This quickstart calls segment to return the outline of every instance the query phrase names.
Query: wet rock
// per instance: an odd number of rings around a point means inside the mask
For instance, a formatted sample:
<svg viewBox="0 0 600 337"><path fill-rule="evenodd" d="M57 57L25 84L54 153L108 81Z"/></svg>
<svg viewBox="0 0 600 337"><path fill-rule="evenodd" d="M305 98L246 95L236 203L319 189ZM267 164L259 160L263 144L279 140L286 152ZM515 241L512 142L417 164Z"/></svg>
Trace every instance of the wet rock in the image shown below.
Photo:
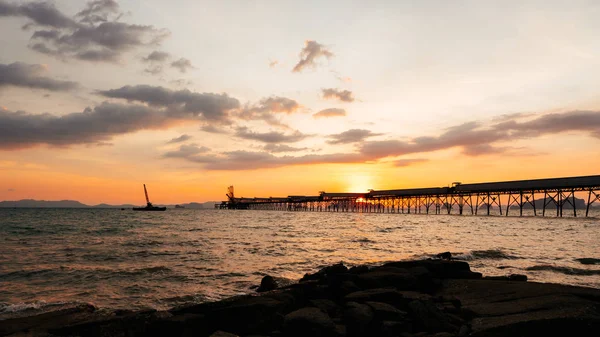
<svg viewBox="0 0 600 337"><path fill-rule="evenodd" d="M267 275L262 278L260 286L258 287L256 291L260 293L260 292L264 292L273 290L278 288L278 284L274 278L271 276Z"/></svg>
<svg viewBox="0 0 600 337"><path fill-rule="evenodd" d="M410 322L406 321L383 321L380 326L378 335L384 337L408 336L412 336L413 335L407 332L412 330L412 326Z"/></svg>
<svg viewBox="0 0 600 337"><path fill-rule="evenodd" d="M165 336L169 335L176 336L188 336L205 335L209 334L211 330L204 314L191 314L173 315L171 314L167 317L165 317L149 324L149 329L148 336Z"/></svg>
<svg viewBox="0 0 600 337"><path fill-rule="evenodd" d="M282 325L283 316L277 313L285 307L285 303L270 297L256 296L254 297L246 297L237 301L233 301L224 306L206 313L207 320L216 329L227 330L228 332L240 334L262 333L272 331Z"/></svg>
<svg viewBox="0 0 600 337"><path fill-rule="evenodd" d="M348 302L344 310L344 321L347 327L347 334L350 336L366 336L370 329L370 325L374 318L374 313L370 306L354 302Z"/></svg>
<svg viewBox="0 0 600 337"><path fill-rule="evenodd" d="M312 336L319 337L336 336L336 325L327 314L318 308L310 307L306 307L293 312L285 316L283 331L286 336Z"/></svg>
<svg viewBox="0 0 600 337"><path fill-rule="evenodd" d="M384 267L409 268L417 267L421 266L427 269L431 272L433 277L445 279L446 278L471 279L481 278L481 273L472 272L468 263L463 261L447 260L429 260L413 261L405 261L393 262L385 264Z"/></svg>
<svg viewBox="0 0 600 337"><path fill-rule="evenodd" d="M444 260L451 260L452 258L452 254L449 252L445 252L437 254L436 253L436 258Z"/></svg>
<svg viewBox="0 0 600 337"><path fill-rule="evenodd" d="M326 281L328 275L343 274L348 273L348 269L343 263L339 263L334 265L328 266L323 268L316 273L312 274L305 274L303 278L299 280L301 282L313 280L322 281L320 282Z"/></svg>

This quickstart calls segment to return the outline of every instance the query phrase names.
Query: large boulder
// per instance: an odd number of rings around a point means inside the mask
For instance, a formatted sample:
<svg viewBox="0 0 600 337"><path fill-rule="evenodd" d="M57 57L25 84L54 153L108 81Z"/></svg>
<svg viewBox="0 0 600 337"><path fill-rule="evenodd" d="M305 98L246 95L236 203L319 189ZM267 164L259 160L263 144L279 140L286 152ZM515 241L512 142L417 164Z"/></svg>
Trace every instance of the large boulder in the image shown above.
<svg viewBox="0 0 600 337"><path fill-rule="evenodd" d="M369 336L372 331L372 323L374 319L375 314L372 308L366 304L362 304L354 302L348 302L344 310L344 321L347 328L347 332L348 336Z"/></svg>
<svg viewBox="0 0 600 337"><path fill-rule="evenodd" d="M290 313L286 315L284 320L283 331L286 336L302 337L307 336L324 337L337 336L335 323L333 321L326 313L319 309L314 307L306 307Z"/></svg>
<svg viewBox="0 0 600 337"><path fill-rule="evenodd" d="M267 275L262 278L260 286L258 287L256 291L260 293L260 292L264 292L273 290L278 288L278 284L275 279L271 276Z"/></svg>
<svg viewBox="0 0 600 337"><path fill-rule="evenodd" d="M386 288L378 288L376 289L372 289L355 292L349 294L344 297L344 300L348 302L355 302L359 303L372 302L380 302L389 304L394 306L403 305L406 301L403 296L400 292L394 289Z"/></svg>

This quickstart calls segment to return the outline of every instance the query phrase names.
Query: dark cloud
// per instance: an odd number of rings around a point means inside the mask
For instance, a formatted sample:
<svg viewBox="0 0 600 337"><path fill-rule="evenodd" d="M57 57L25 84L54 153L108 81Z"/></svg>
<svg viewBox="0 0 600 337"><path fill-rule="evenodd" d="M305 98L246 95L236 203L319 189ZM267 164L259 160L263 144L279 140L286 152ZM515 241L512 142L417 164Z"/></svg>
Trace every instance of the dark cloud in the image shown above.
<svg viewBox="0 0 600 337"><path fill-rule="evenodd" d="M487 127L477 122L471 122L448 128L438 137L418 137L404 141L399 140L367 141L362 144L360 152L366 156L373 158L378 158L436 151L458 147L462 147L465 154L472 156L506 152L515 149L509 147L493 146L499 142L509 142L521 139L527 139L549 134L557 134L567 132L586 132L592 136L597 137L600 129L600 111L569 111L571 112L545 114L526 121L522 121L522 115L515 115L513 120L509 118L504 121Z"/></svg>
<svg viewBox="0 0 600 337"><path fill-rule="evenodd" d="M189 69L193 69L194 67L192 66L191 61L185 58L179 58L181 59L175 61L171 63L171 67L178 69L181 73L186 73Z"/></svg>
<svg viewBox="0 0 600 337"><path fill-rule="evenodd" d="M393 162L393 165L397 167L406 167L411 166L417 164L423 163L429 161L428 159L416 158L414 159L403 159L397 160Z"/></svg>
<svg viewBox="0 0 600 337"><path fill-rule="evenodd" d="M309 136L297 131L291 134L286 134L279 132L272 131L265 133L254 132L250 130L246 127L238 127L234 135L239 138L258 141L266 143L289 143L298 142L308 137Z"/></svg>
<svg viewBox="0 0 600 337"><path fill-rule="evenodd" d="M139 47L157 45L169 35L168 31L155 28L149 25L137 25L116 21L120 16L118 4L113 0L95 0L87 3L86 7L72 18L60 12L53 4L44 2L29 2L19 5L13 5L0 1L0 16L19 16L28 18L31 22L26 26L46 27L33 32L29 47L33 50L65 60L72 58L86 61L101 62L118 62L123 53Z"/></svg>
<svg viewBox="0 0 600 337"><path fill-rule="evenodd" d="M161 51L153 51L146 57L142 58L142 61L148 64L144 71L153 75L162 73L163 69L164 62L171 57L169 53Z"/></svg>
<svg viewBox="0 0 600 337"><path fill-rule="evenodd" d="M14 86L38 89L44 89L54 91L65 91L74 89L78 87L77 82L56 80L42 76L47 70L45 66L37 64L29 64L18 62L8 64L0 64L0 87L5 86Z"/></svg>
<svg viewBox="0 0 600 337"><path fill-rule="evenodd" d="M209 133L221 134L225 134L228 133L227 130L215 127L214 125L204 125L199 129L202 131Z"/></svg>
<svg viewBox="0 0 600 337"><path fill-rule="evenodd" d="M29 114L21 111L13 112L5 110L0 110L0 149L17 149L43 145L63 147L79 144L92 144L103 143L111 139L115 136L135 132L140 130L163 129L188 121L198 120L191 116L173 115L164 109L159 109L142 105L126 105L105 102L93 108L87 108L82 112L74 113L58 116L47 114Z"/></svg>
<svg viewBox="0 0 600 337"><path fill-rule="evenodd" d="M164 154L163 157L168 158L190 158L199 154L205 153L210 151L210 149L204 146L199 147L198 145L194 144L188 145L181 145L178 149L174 151L170 151Z"/></svg>
<svg viewBox="0 0 600 337"><path fill-rule="evenodd" d="M95 0L87 3L85 9L79 12L75 16L81 22L91 24L95 24L100 22L104 22L108 21L110 14L119 14L119 6L117 2L113 0Z"/></svg>
<svg viewBox="0 0 600 337"><path fill-rule="evenodd" d="M266 151L272 153L293 152L308 150L309 149L305 147L303 148L293 147L288 145L282 144L267 144L262 148Z"/></svg>
<svg viewBox="0 0 600 337"><path fill-rule="evenodd" d="M182 135L178 137L174 138L167 142L169 144L175 143L179 143L184 142L193 138L192 136L185 134Z"/></svg>
<svg viewBox="0 0 600 337"><path fill-rule="evenodd" d="M225 94L203 93L197 93L186 90L172 90L159 86L138 85L134 86L125 86L120 88L97 92L104 97L125 99L129 101L136 101L145 103L151 106L167 108L173 116L181 113L199 116L206 120L227 122L228 118L228 114L230 110L239 108L240 104L238 100Z"/></svg>
<svg viewBox="0 0 600 337"><path fill-rule="evenodd" d="M21 4L10 4L0 0L0 17L4 16L25 17L29 19L36 25L58 28L70 28L78 26L77 22L62 13L55 7L53 3L45 2L29 2Z"/></svg>
<svg viewBox="0 0 600 337"><path fill-rule="evenodd" d="M147 56L142 59L146 62L163 62L167 60L170 56L170 54L166 52L160 51L153 51Z"/></svg>
<svg viewBox="0 0 600 337"><path fill-rule="evenodd" d="M336 108L329 108L320 111L314 114L313 113L313 118L320 118L337 117L341 117L346 116L346 112L344 109Z"/></svg>
<svg viewBox="0 0 600 337"><path fill-rule="evenodd" d="M301 72L304 68L309 67L316 67L316 60L321 58L325 58L329 59L335 55L330 51L323 45L311 40L305 41L305 46L300 53L300 60L293 68L292 72Z"/></svg>
<svg viewBox="0 0 600 337"><path fill-rule="evenodd" d="M351 129L341 133L329 135L328 138L332 138L326 143L333 144L347 144L352 143L361 142L368 138L381 135L378 133L374 133L369 130L361 129Z"/></svg>
<svg viewBox="0 0 600 337"><path fill-rule="evenodd" d="M327 89L322 89L322 92L323 98L328 99L337 99L344 102L352 102L355 100L351 91L347 90L340 90L333 88L325 88Z"/></svg>
<svg viewBox="0 0 600 337"><path fill-rule="evenodd" d="M301 106L297 101L285 97L273 96L261 100L258 104L252 105L248 105L241 109L235 114L237 118L245 120L264 120L267 124L287 129L291 129L289 126L281 122L275 115L283 113L288 114L292 114L300 110Z"/></svg>

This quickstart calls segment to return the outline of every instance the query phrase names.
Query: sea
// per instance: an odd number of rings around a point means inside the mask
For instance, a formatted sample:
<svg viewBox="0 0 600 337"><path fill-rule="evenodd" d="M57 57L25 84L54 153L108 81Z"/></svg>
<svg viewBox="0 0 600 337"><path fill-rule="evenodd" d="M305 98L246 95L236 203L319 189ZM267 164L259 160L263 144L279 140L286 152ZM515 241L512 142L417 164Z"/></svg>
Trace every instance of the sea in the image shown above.
<svg viewBox="0 0 600 337"><path fill-rule="evenodd" d="M448 250L456 258L470 263L472 270L488 275L526 274L530 280L600 288L600 212L596 209L592 217L525 217L313 212L171 209L165 212L138 212L116 209L0 209L0 320L9 316L33 314L41 310L80 303L90 303L100 308L115 309L132 309L153 308L161 310L183 305L217 300L236 295L252 293L264 275L270 275L283 280L296 280L327 265L342 262L349 266L361 264L377 265L389 261L427 258Z"/></svg>

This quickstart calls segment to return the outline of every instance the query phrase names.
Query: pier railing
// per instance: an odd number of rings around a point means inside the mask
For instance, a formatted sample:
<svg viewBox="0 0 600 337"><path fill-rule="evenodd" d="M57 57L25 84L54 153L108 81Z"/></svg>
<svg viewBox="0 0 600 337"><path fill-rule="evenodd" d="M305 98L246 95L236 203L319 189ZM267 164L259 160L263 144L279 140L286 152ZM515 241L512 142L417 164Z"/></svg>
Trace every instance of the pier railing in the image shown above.
<svg viewBox="0 0 600 337"><path fill-rule="evenodd" d="M452 187L384 190L373 190L363 193L335 193L321 192L316 196L299 196L256 198L235 198L232 185L228 190L228 200L216 205L217 208L230 209L249 209L295 211L390 213L444 214L499 215L508 216L511 211L516 215L522 216L525 210L529 213L533 212L533 216L545 216L547 212L556 212L556 217L561 217L568 212L576 216L585 209L585 217L589 215L591 206L597 202L600 206L600 175L587 176L468 184L454 183ZM576 198L576 194L584 197L585 199Z"/></svg>

